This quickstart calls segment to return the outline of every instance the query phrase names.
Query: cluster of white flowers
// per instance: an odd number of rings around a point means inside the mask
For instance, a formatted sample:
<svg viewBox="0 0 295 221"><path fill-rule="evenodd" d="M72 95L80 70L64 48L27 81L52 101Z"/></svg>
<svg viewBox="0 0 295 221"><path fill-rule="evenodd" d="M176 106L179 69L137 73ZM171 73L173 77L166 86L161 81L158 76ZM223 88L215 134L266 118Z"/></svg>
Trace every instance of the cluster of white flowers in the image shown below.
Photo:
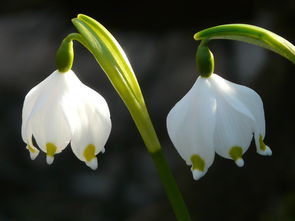
<svg viewBox="0 0 295 221"><path fill-rule="evenodd" d="M237 165L241 167L244 163L242 156L248 149L254 134L255 143L257 148L257 152L262 155L272 155L271 149L264 144L263 140L265 136L265 121L263 104L259 95L251 89L228 81L213 73L210 77L199 77L191 89L172 109L169 113L167 119L167 125L168 133L173 143L181 157L186 161L187 165L192 165L191 169L195 180L200 179L207 171L212 164L214 159L215 153L225 158L234 160Z"/></svg>
<svg viewBox="0 0 295 221"><path fill-rule="evenodd" d="M212 164L216 153L225 158L234 160L237 165L241 167L244 163L242 156L250 146L253 134L258 153L262 155L272 155L271 149L263 143L265 135L265 122L263 104L258 94L251 89L228 81L213 73L210 77L199 77L191 89L170 111L167 118L167 125L168 133L174 145L181 156L191 168L195 180L201 178ZM97 169L97 160L96 155L100 152L104 152L104 147L111 132L111 123L109 109L105 99L95 91L84 85L77 77L73 71L62 73L56 71L48 77L29 92L25 99L23 108L22 137L30 153L31 159L35 159L40 152L34 145L32 139L34 137L39 147L47 156L47 163L51 164L54 159L54 155L61 152L70 143L75 155L93 169Z"/></svg>

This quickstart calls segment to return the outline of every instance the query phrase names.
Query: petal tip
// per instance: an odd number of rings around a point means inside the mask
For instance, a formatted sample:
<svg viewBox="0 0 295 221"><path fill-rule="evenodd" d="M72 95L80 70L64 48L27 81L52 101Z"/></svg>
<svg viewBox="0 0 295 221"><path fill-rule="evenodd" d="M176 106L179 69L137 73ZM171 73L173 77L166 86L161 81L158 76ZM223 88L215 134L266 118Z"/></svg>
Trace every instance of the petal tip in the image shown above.
<svg viewBox="0 0 295 221"><path fill-rule="evenodd" d="M31 160L35 160L39 153L39 150L36 150L33 152L30 151L29 154L30 152L30 156Z"/></svg>
<svg viewBox="0 0 295 221"><path fill-rule="evenodd" d="M196 170L192 170L193 178L194 180L198 180L202 177L203 177L205 173L202 171L195 169Z"/></svg>
<svg viewBox="0 0 295 221"><path fill-rule="evenodd" d="M263 150L259 149L258 148L257 153L264 156L271 156L272 155L272 151L269 146L265 145L265 149Z"/></svg>
<svg viewBox="0 0 295 221"><path fill-rule="evenodd" d="M46 161L48 165L51 165L53 163L54 159L54 157L52 156L47 155L46 157Z"/></svg>
<svg viewBox="0 0 295 221"><path fill-rule="evenodd" d="M240 159L235 160L236 165L239 167L243 167L244 165L244 160L242 158L238 158Z"/></svg>
<svg viewBox="0 0 295 221"><path fill-rule="evenodd" d="M93 170L96 170L98 166L97 158L96 157L90 160L91 161L86 161L85 164Z"/></svg>

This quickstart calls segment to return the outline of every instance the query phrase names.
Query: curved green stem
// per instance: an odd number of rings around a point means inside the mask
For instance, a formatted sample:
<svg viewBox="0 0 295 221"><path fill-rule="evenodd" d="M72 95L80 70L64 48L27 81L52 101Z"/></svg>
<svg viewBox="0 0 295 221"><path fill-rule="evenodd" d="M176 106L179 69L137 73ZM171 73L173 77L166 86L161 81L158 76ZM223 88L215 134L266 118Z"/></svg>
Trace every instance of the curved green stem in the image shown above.
<svg viewBox="0 0 295 221"><path fill-rule="evenodd" d="M151 156L155 165L170 203L178 220L181 221L192 221L184 201L163 154L161 146L146 107L144 99L135 75L124 51L114 37L99 23L90 17L83 15L78 15L78 18L71 20L79 32L80 33L74 33L69 35L65 38L66 42L76 40L92 53L98 63L102 68L127 107L142 137L147 149Z"/></svg>
<svg viewBox="0 0 295 221"><path fill-rule="evenodd" d="M227 39L241 41L259 46L268 49L277 53L291 61L295 65L295 46L291 43L285 39L278 35L270 31L253 25L241 24L228 24L226 25L222 25L209 28L196 33L194 36L194 40L215 39Z"/></svg>
<svg viewBox="0 0 295 221"><path fill-rule="evenodd" d="M75 40L79 42L87 48L88 46L86 42L84 40L82 36L78 33L72 33L63 39L63 40L56 54L56 64L57 68L60 73L65 73L70 70L71 70L73 63L74 58L73 41Z"/></svg>

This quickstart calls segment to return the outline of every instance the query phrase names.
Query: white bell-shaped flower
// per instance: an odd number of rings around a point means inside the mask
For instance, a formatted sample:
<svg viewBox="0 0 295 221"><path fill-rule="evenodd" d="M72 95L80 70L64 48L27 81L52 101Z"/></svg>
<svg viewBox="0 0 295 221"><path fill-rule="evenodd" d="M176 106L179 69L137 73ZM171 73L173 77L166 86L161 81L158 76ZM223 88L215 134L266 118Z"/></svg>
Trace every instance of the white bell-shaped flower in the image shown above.
<svg viewBox="0 0 295 221"><path fill-rule="evenodd" d="M213 73L210 77L199 77L189 92L172 108L167 117L167 127L169 136L178 152L188 165L192 165L191 169L195 180L203 176L212 164L214 159L215 152L219 155L225 158L234 160L237 165L241 167L244 163L242 156L249 147L254 134L255 143L257 148L257 152L262 155L271 155L272 153L270 148L264 144L263 140L265 135L265 122L263 104L259 95L251 89L228 81Z"/></svg>
<svg viewBox="0 0 295 221"><path fill-rule="evenodd" d="M107 103L103 97L95 91L83 84L77 77L73 71L62 73L56 71L49 76L35 87L26 95L23 108L22 121L22 137L30 153L31 159L35 159L40 151L33 145L32 139L33 135L41 150L47 154L47 164L53 163L54 155L61 152L71 141L71 146L74 153L80 160L85 162L91 169L97 169L97 160L96 155L100 152L104 152L104 146L109 136L111 129L111 124L110 115Z"/></svg>

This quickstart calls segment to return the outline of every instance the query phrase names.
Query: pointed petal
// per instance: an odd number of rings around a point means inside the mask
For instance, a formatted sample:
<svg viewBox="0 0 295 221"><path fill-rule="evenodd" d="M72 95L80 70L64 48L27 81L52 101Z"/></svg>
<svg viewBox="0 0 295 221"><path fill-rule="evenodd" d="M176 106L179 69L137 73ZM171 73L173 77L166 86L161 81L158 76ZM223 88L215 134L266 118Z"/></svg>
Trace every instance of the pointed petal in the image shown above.
<svg viewBox="0 0 295 221"><path fill-rule="evenodd" d="M36 85L34 88L30 90L28 94L26 95L23 106L22 113L22 120L21 133L23 141L27 143L28 141L27 132L27 128L29 123L28 121L34 105L38 96L38 88Z"/></svg>
<svg viewBox="0 0 295 221"><path fill-rule="evenodd" d="M264 112L263 103L259 95L253 90L247 87L230 82L216 75L215 74L215 79L219 78L219 81L223 81L227 86L231 88L230 92L231 90L232 97L234 97L242 103L243 103L243 105L247 107L253 117L254 121L253 129L256 147L257 148L257 152L262 155L271 155L271 151L270 148L263 148L260 141L260 136L262 136L262 140L264 139L265 133L265 119ZM237 107L233 105L233 107L237 109L239 111ZM231 102L228 103L232 104Z"/></svg>
<svg viewBox="0 0 295 221"><path fill-rule="evenodd" d="M197 179L204 175L213 162L214 158L214 152L212 138L214 130L215 119L216 101L210 90L211 85L206 78L199 77L195 84L187 94L172 108L167 117L167 128L170 138L178 152L188 165L194 164L191 159L193 155L197 155L204 163L204 167L202 168L192 168L194 179Z"/></svg>
<svg viewBox="0 0 295 221"><path fill-rule="evenodd" d="M266 156L270 156L272 155L272 151L269 146L266 145L263 140L263 136L261 135L259 135L259 138L257 138L255 136L255 140L256 142L256 138L258 141L258 143L256 143L257 150L257 154L258 153L261 155Z"/></svg>
<svg viewBox="0 0 295 221"><path fill-rule="evenodd" d="M54 160L54 156L47 155L46 157L46 161L48 165L51 165L52 164Z"/></svg>
<svg viewBox="0 0 295 221"><path fill-rule="evenodd" d="M29 151L31 160L35 160L39 153L39 150L35 147L33 145L29 145L29 143L26 147L26 149L30 150Z"/></svg>
<svg viewBox="0 0 295 221"><path fill-rule="evenodd" d="M46 85L43 88L42 94L38 98L35 105L34 110L31 114L30 119L32 126L33 134L39 147L45 152L47 151L46 148L47 143L53 143L57 147L56 152L57 153L61 152L68 144L70 140L71 136L71 131L67 120L65 114L64 106L65 106L64 102L68 99L69 93L67 84L68 78L72 75L64 74L59 74L54 72L48 80Z"/></svg>
<svg viewBox="0 0 295 221"><path fill-rule="evenodd" d="M45 152L47 152L46 144L50 143L54 144L57 148L55 154L61 152L69 144L71 136L70 128L63 112L59 106L54 106L59 104L54 104L52 109L49 108L50 105L46 108L36 114L32 120L33 134L39 147Z"/></svg>
<svg viewBox="0 0 295 221"><path fill-rule="evenodd" d="M241 157L244 152L249 148L253 135L253 122L251 118L244 114L238 111L230 105L224 100L224 96L217 95L217 101L216 122L214 134L214 146L217 153L221 156L226 158L235 160L237 165L240 166L242 165ZM235 147L241 148L241 153L240 151L239 156L235 154L235 158L231 153L231 149Z"/></svg>
<svg viewBox="0 0 295 221"><path fill-rule="evenodd" d="M93 160L87 161L85 162L87 166L91 168L92 170L96 170L98 166L97 159L96 157L92 159Z"/></svg>
<svg viewBox="0 0 295 221"><path fill-rule="evenodd" d="M244 165L244 160L241 158L240 158L235 161L235 162L238 167L243 167Z"/></svg>
<svg viewBox="0 0 295 221"><path fill-rule="evenodd" d="M111 122L109 110L108 106L104 98L99 94L93 90L85 86L83 86L80 90L79 94L80 98L78 99L81 101L77 107L75 112L68 116L70 122L73 122L71 128L73 128L73 136L71 142L71 146L74 153L79 159L86 162L87 160L85 159L84 152L88 145L93 145L95 148L95 155L104 150L104 145L105 145L110 134L111 128Z"/></svg>

